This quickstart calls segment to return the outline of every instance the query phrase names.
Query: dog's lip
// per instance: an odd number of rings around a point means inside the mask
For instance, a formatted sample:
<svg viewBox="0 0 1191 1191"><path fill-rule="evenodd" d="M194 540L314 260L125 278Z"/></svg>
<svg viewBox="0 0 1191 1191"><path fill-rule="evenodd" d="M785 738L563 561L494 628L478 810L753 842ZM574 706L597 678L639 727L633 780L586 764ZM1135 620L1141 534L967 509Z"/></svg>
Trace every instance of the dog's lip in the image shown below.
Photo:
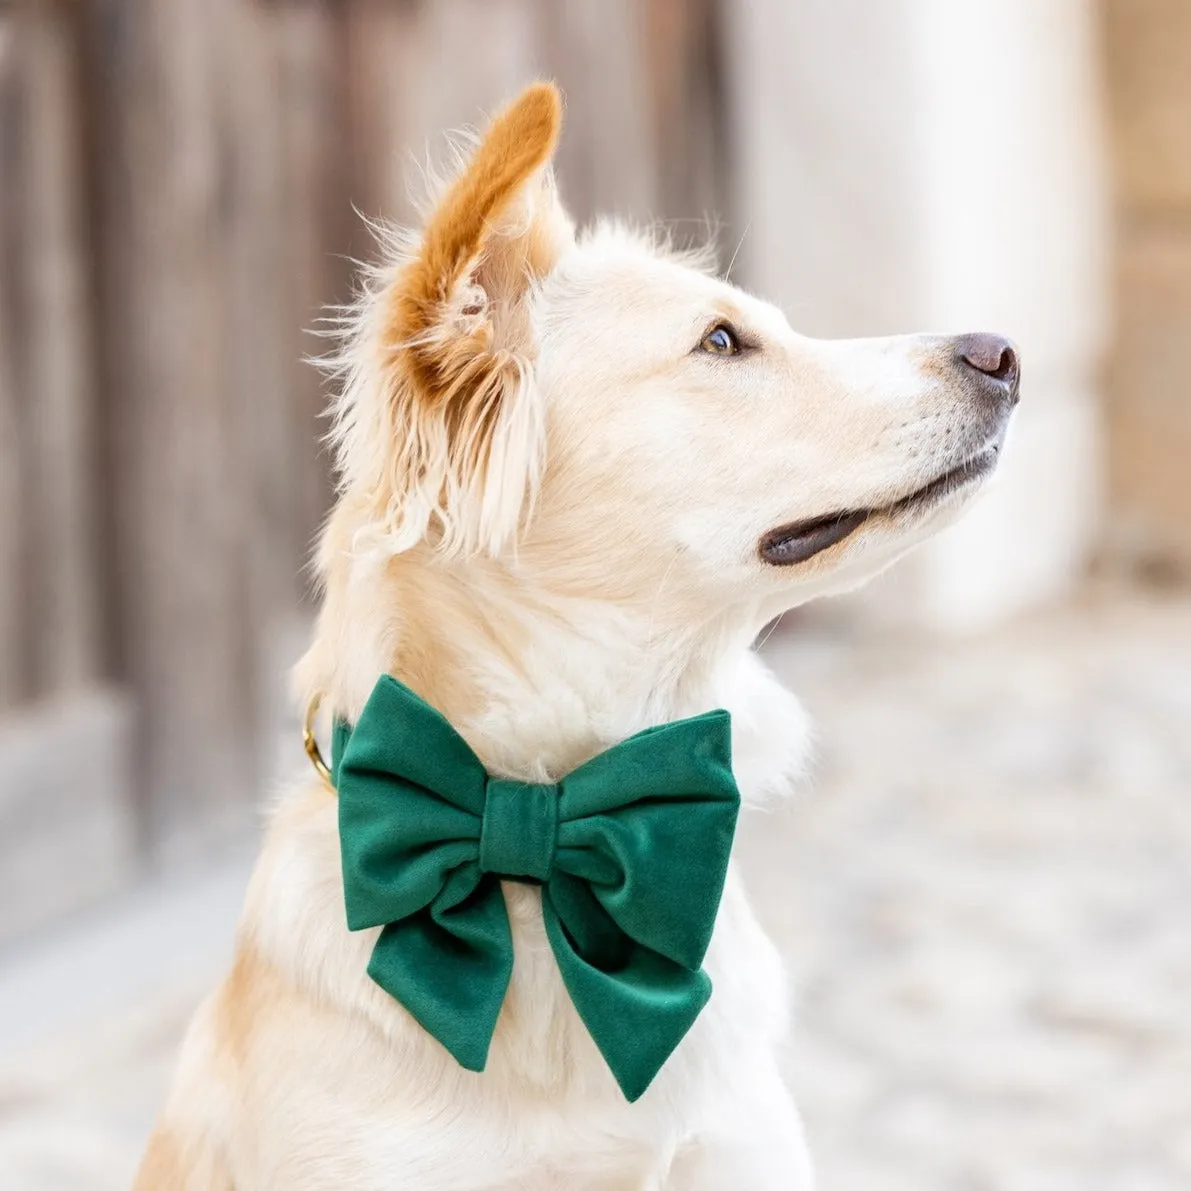
<svg viewBox="0 0 1191 1191"><path fill-rule="evenodd" d="M762 559L771 565L786 566L805 562L849 537L872 518L879 515L894 516L922 511L988 474L996 465L1000 449L1000 440L988 445L962 463L944 472L926 484L887 504L854 510L839 511L825 516L786 524L770 530L760 539L759 552Z"/></svg>
<svg viewBox="0 0 1191 1191"><path fill-rule="evenodd" d="M768 531L759 542L759 554L764 561L773 565L786 566L804 562L848 537L863 525L872 513L868 510L855 510L787 524Z"/></svg>

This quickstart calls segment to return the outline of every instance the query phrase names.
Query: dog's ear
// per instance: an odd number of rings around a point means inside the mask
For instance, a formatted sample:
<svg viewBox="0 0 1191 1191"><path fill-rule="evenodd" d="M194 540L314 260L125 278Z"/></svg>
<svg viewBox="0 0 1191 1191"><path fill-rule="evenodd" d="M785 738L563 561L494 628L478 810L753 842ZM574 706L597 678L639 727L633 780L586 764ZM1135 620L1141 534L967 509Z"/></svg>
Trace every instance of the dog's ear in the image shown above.
<svg viewBox="0 0 1191 1191"><path fill-rule="evenodd" d="M366 489L390 549L403 550L426 538L449 552L498 551L525 518L540 476L545 421L534 379L536 348L530 308L532 293L573 238L572 226L556 197L550 166L561 126L561 96L552 84L535 84L495 118L457 178L443 191L414 247L362 304L354 328L356 343L336 426L345 483Z"/></svg>

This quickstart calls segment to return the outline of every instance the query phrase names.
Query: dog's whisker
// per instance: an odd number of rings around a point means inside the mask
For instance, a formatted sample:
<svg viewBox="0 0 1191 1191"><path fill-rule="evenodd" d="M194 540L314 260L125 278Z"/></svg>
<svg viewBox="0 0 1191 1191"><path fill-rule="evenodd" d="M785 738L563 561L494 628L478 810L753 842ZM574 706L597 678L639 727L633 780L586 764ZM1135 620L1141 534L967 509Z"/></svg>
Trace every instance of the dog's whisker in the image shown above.
<svg viewBox="0 0 1191 1191"><path fill-rule="evenodd" d="M773 621L762 639L755 645L755 649L759 652L774 633L784 618L785 612L781 612Z"/></svg>
<svg viewBox="0 0 1191 1191"><path fill-rule="evenodd" d="M725 271L724 277L726 281L730 281L735 263L747 236L751 228L751 219L746 225Z"/></svg>

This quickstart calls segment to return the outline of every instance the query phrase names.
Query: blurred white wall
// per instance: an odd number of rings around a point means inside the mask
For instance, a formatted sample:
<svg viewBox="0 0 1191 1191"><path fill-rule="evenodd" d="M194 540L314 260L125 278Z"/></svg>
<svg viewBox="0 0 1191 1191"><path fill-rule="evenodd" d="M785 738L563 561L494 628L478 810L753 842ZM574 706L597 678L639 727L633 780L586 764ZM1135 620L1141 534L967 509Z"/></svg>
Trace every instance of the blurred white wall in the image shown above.
<svg viewBox="0 0 1191 1191"><path fill-rule="evenodd" d="M905 0L748 0L732 25L733 79L751 82L732 94L739 186L736 205L748 223L736 276L786 307L794 326L811 334L836 336L989 329L1013 336L1024 353L1023 399L999 483L962 524L930 544L859 599L867 614L958 629L978 626L1061 595L1078 575L1096 533L1102 476L1097 388L1107 335L1108 221L1095 9L1090 0Z"/></svg>

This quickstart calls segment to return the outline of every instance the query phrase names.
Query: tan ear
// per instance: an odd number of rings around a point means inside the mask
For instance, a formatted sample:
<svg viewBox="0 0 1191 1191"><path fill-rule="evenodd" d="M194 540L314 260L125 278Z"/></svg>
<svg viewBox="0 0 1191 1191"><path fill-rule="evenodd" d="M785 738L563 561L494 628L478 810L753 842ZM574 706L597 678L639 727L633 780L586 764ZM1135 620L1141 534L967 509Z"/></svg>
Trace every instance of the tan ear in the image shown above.
<svg viewBox="0 0 1191 1191"><path fill-rule="evenodd" d="M493 223L522 193L527 183L553 156L561 125L561 100L557 87L543 83L531 86L493 122L463 174L450 186L428 221L418 258L407 267L394 291L389 332L392 350L409 349L428 391L441 391L443 380L433 338L454 290L476 262L484 238L494 230Z"/></svg>
<svg viewBox="0 0 1191 1191"><path fill-rule="evenodd" d="M340 402L338 436L346 480L354 473L383 499L386 536L394 549L404 549L427 537L447 551L497 550L520 525L539 480L544 421L532 374L536 351L528 303L534 285L548 273L574 232L555 195L549 168L561 126L561 97L553 84L532 85L492 123L466 166L435 206L413 254L400 261L358 313L354 333L367 341L350 365L349 390Z"/></svg>

